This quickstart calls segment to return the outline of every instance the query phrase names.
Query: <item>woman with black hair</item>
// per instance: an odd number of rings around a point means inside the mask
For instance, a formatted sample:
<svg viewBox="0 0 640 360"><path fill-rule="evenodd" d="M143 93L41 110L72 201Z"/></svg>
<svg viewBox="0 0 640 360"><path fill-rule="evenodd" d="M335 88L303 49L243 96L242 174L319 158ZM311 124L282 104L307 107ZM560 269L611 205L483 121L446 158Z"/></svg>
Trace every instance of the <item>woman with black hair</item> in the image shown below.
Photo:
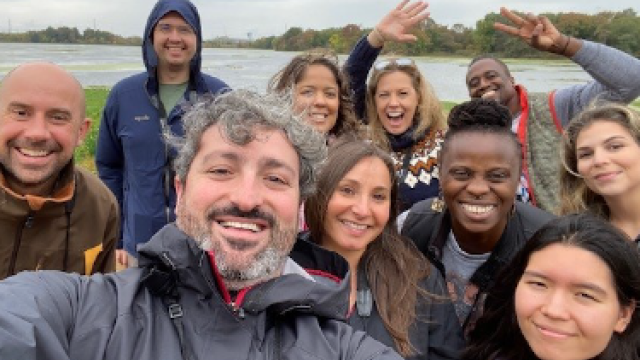
<svg viewBox="0 0 640 360"><path fill-rule="evenodd" d="M540 229L499 275L500 281L488 292L484 313L471 333L469 344L463 356L463 360L485 360L508 359L531 360L637 360L640 346L640 314L636 309L640 296L640 264L637 250L624 234L605 221L586 214L579 214L557 219Z"/></svg>
<svg viewBox="0 0 640 360"><path fill-rule="evenodd" d="M472 329L476 318L480 315L485 292L495 281L497 272L505 266L537 229L553 218L552 214L514 200L522 168L521 145L509 127L511 116L508 109L491 100L478 99L463 103L453 108L448 119L449 130L446 135L439 158L441 197L422 201L414 205L409 212L402 226L402 234L411 238L421 251L435 264L445 277L456 308L456 312L465 332Z"/></svg>

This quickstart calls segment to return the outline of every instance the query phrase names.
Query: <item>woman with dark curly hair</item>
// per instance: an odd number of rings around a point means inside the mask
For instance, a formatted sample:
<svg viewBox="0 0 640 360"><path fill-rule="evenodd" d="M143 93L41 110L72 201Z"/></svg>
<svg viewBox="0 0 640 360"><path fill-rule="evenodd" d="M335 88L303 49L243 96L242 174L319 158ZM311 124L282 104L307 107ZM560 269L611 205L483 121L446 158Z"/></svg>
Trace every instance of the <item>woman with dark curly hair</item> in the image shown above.
<svg viewBox="0 0 640 360"><path fill-rule="evenodd" d="M497 360L501 359L520 360L637 360L640 347L640 315L636 308L640 299L640 264L638 251L627 239L625 235L605 221L586 214L577 214L554 220L539 230L500 274L500 281L490 290L485 303L484 315L479 319L463 356L463 360Z"/></svg>
<svg viewBox="0 0 640 360"><path fill-rule="evenodd" d="M355 132L358 126L353 108L349 83L339 66L337 55L328 49L317 49L296 56L281 70L273 76L268 85L270 91L282 92L291 91L297 112L303 114L304 119L320 132L326 134L329 139L348 133Z"/></svg>
<svg viewBox="0 0 640 360"><path fill-rule="evenodd" d="M316 193L306 201L306 218L310 232L300 236L344 256L349 265L351 285L351 312L348 319L349 324L391 347L407 359L425 359L434 360L457 359L463 344L460 328L441 276L408 239L402 237L398 234L395 221L397 213L395 204L398 190L394 184L395 174L393 163L387 152L378 148L372 142L353 140L343 141L339 140L332 147L319 175Z"/></svg>

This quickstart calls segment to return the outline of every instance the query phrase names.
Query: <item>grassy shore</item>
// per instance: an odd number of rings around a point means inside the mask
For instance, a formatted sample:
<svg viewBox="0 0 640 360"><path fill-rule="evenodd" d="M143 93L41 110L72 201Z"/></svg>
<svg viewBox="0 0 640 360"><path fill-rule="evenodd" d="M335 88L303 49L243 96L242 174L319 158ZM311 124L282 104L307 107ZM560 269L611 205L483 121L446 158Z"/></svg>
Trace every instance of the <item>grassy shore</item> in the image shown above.
<svg viewBox="0 0 640 360"><path fill-rule="evenodd" d="M78 164L95 172L95 164L94 160L97 137L102 110L105 104L109 89L105 87L90 87L85 89L86 100L87 104L87 116L92 119L92 125L89 133L83 144L76 150L75 156ZM443 101L442 104L447 113L456 103L449 101ZM640 111L640 98L631 104Z"/></svg>

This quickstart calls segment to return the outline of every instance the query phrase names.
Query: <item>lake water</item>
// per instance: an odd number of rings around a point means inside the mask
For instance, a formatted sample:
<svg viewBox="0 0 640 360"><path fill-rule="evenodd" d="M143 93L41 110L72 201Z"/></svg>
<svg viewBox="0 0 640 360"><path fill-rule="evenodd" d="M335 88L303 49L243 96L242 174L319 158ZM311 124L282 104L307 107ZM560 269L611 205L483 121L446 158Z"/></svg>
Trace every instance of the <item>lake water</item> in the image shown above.
<svg viewBox="0 0 640 360"><path fill-rule="evenodd" d="M0 79L12 68L23 62L38 60L52 61L63 66L72 72L84 86L111 86L123 78L144 70L140 47L126 46L56 44L6 44L0 44ZM233 88L251 88L263 92L270 77L286 64L296 53L265 50L233 49L203 49L203 71L222 79ZM587 81L591 78L579 67L568 62L552 62L548 64L509 64L510 68L517 82L525 84L529 91L544 91ZM414 59L422 72L431 83L441 100L464 100L468 98L464 82L467 64L470 59L447 59L422 57ZM342 62L346 58L341 56Z"/></svg>

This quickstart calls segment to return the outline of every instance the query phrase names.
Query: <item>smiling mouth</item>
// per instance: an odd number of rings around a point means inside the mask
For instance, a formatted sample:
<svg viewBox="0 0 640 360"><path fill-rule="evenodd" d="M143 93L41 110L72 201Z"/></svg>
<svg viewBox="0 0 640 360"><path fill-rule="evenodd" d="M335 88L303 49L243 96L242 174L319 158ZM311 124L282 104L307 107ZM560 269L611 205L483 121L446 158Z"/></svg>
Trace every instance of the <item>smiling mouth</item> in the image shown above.
<svg viewBox="0 0 640 360"><path fill-rule="evenodd" d="M48 156L51 152L47 150L37 149L19 148L15 149L23 155L29 157L40 158Z"/></svg>
<svg viewBox="0 0 640 360"><path fill-rule="evenodd" d="M404 113L402 112L389 112L386 114L388 119L391 121L399 121L403 119Z"/></svg>
<svg viewBox="0 0 640 360"><path fill-rule="evenodd" d="M466 211L475 215L484 215L489 213L495 209L497 207L494 205L479 205L465 204L461 204L462 208Z"/></svg>
<svg viewBox="0 0 640 360"><path fill-rule="evenodd" d="M250 231L256 233L264 230L266 228L258 224L252 223L232 221L217 221L221 226L227 229L232 229Z"/></svg>
<svg viewBox="0 0 640 360"><path fill-rule="evenodd" d="M613 171L611 172L610 172L599 174L594 177L597 180L609 180L617 176L620 172L617 172Z"/></svg>
<svg viewBox="0 0 640 360"><path fill-rule="evenodd" d="M312 113L308 115L308 118L315 122L323 122L328 116L328 114L314 113Z"/></svg>
<svg viewBox="0 0 640 360"><path fill-rule="evenodd" d="M544 336L556 339L564 339L568 338L572 336L570 333L545 327L534 324L536 323L533 324Z"/></svg>
<svg viewBox="0 0 640 360"><path fill-rule="evenodd" d="M346 226L353 229L363 231L361 230L366 230L368 227L368 225L355 223L347 220L341 220L341 223Z"/></svg>

